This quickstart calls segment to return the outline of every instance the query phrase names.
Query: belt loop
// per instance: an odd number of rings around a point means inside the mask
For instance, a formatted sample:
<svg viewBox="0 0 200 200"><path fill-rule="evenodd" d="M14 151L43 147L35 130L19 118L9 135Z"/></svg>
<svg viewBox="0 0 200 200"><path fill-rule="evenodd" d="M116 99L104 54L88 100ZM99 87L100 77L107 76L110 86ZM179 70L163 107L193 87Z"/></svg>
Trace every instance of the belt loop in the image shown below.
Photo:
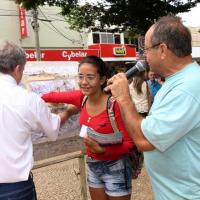
<svg viewBox="0 0 200 200"><path fill-rule="evenodd" d="M32 180L33 179L33 175L32 171L30 171L29 176Z"/></svg>

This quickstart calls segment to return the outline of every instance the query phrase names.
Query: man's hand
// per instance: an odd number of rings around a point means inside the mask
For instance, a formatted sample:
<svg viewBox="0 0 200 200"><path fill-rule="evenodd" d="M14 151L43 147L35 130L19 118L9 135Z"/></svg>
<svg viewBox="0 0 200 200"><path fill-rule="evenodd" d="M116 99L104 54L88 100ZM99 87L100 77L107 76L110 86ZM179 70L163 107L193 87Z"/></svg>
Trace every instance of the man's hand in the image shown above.
<svg viewBox="0 0 200 200"><path fill-rule="evenodd" d="M155 148L145 137L141 129L141 125L142 117L138 114L129 92L129 88L128 81L124 73L118 73L108 80L108 84L112 94L115 98L118 103L125 128L126 128L129 134L133 139L134 142L139 149L143 151L147 151L152 150Z"/></svg>
<svg viewBox="0 0 200 200"><path fill-rule="evenodd" d="M113 97L117 99L117 100L124 96L130 96L129 92L129 88L128 81L124 73L118 73L108 80L107 85L108 83L108 87L109 87Z"/></svg>

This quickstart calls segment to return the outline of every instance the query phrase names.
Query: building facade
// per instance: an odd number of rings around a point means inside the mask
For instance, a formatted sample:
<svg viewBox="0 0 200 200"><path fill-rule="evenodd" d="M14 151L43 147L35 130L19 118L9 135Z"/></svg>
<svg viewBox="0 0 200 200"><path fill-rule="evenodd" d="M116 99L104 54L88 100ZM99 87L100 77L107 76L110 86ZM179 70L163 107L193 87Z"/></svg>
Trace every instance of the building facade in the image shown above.
<svg viewBox="0 0 200 200"><path fill-rule="evenodd" d="M69 26L61 15L59 15L60 11L60 8L56 7L42 6L44 7L39 7L38 12L39 34L39 43L41 48L49 48L53 49L60 48L83 48L87 45L87 41L88 33L80 33L76 31L70 29ZM0 17L1 30L0 35L0 40L8 40L20 45L25 48L35 48L35 33L33 29L33 16L32 11L27 11L19 10L18 5L14 1L8 0L1 0ZM27 34L23 35L21 33L22 29L24 32L24 27Z"/></svg>
<svg viewBox="0 0 200 200"><path fill-rule="evenodd" d="M54 7L44 6L38 8L38 16L39 30L38 34L39 42L39 47L42 49L87 49L89 45L98 44L124 44L124 33L110 33L106 32L102 33L96 32L83 32L81 33L70 29L68 24L60 14L61 10L59 7ZM21 8L12 0L1 0L0 17L1 30L0 33L0 40L8 40L20 45L26 49L36 49L36 35L34 29L34 24L33 15L32 11L26 11ZM196 57L200 58L200 27L189 27L192 35L192 42L193 50L192 54L196 59Z"/></svg>

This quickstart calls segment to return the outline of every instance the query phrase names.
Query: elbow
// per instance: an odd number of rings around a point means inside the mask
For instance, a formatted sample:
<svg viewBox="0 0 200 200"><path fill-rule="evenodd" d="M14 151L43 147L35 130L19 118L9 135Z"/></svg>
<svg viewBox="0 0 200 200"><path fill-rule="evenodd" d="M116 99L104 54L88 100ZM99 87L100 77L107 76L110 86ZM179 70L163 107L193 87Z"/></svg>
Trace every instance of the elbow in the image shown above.
<svg viewBox="0 0 200 200"><path fill-rule="evenodd" d="M136 145L139 150L143 152L155 150L153 149L156 149L148 146L141 145L143 146L137 145Z"/></svg>
<svg viewBox="0 0 200 200"><path fill-rule="evenodd" d="M140 127L140 126L136 128L138 129L135 129L132 133L133 140L135 144L140 151L151 151L155 149L155 148L149 141L145 136L140 128Z"/></svg>
<svg viewBox="0 0 200 200"><path fill-rule="evenodd" d="M47 102L46 95L47 94L44 94L40 97L46 102Z"/></svg>
<svg viewBox="0 0 200 200"><path fill-rule="evenodd" d="M145 140L137 140L136 139L135 144L140 151L151 151L155 149L155 148L149 141Z"/></svg>

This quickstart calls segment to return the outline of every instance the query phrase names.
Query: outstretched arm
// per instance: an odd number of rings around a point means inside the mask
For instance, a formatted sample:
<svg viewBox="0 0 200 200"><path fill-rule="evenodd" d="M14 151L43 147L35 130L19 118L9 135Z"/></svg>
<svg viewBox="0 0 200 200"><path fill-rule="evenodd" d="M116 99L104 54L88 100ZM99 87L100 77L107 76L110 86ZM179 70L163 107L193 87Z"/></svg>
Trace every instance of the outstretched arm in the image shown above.
<svg viewBox="0 0 200 200"><path fill-rule="evenodd" d="M67 109L63 111L58 113L58 114L60 117L61 121L61 125L65 123L65 121L69 119L72 115L76 114L80 111L79 110L76 106L71 105L68 105Z"/></svg>
<svg viewBox="0 0 200 200"><path fill-rule="evenodd" d="M74 90L70 91L54 92L47 93L42 95L42 99L46 102L53 103L61 103L72 104L80 108L81 108L81 106L82 100L84 96L82 92L79 90Z"/></svg>

